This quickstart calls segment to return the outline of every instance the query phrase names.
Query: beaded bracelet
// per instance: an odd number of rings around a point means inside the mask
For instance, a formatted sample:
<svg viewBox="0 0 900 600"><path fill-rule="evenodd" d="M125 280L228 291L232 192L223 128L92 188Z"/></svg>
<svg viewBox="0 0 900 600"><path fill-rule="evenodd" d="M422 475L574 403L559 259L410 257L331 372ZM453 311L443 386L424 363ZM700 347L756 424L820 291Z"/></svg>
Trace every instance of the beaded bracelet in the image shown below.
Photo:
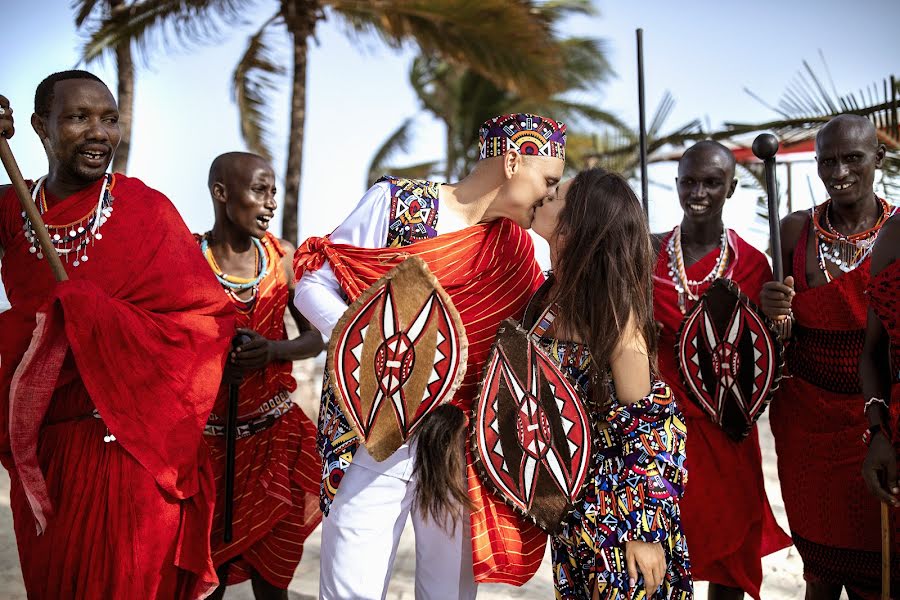
<svg viewBox="0 0 900 600"><path fill-rule="evenodd" d="M872 397L865 403L864 408L864 415L868 410L868 409L872 404L877 403L882 404L885 408L889 410L889 406L887 402L882 398Z"/></svg>
<svg viewBox="0 0 900 600"><path fill-rule="evenodd" d="M879 423L868 428L863 435L862 438L863 443L867 446L870 446L875 434L880 432L889 442L891 440L891 436L889 432L883 424Z"/></svg>

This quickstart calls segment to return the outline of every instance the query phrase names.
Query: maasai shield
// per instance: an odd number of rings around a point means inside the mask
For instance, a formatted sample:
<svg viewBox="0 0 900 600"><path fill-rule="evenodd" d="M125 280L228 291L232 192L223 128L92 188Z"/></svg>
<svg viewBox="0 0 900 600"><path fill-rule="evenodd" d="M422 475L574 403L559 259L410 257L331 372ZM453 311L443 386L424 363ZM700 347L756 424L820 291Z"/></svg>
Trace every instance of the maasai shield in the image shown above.
<svg viewBox="0 0 900 600"><path fill-rule="evenodd" d="M500 327L481 384L472 427L472 450L475 464L483 482L515 510L549 533L555 533L581 493L587 477L595 436L590 424L589 413L575 389L549 357L532 341L528 333L508 318Z"/></svg>
<svg viewBox="0 0 900 600"><path fill-rule="evenodd" d="M468 345L462 322L449 297L421 258L411 257L390 271L362 294L347 310L335 328L328 349L328 369L337 400L363 444L376 461L383 461L409 439L425 415L439 405L450 400L465 375Z"/></svg>
<svg viewBox="0 0 900 600"><path fill-rule="evenodd" d="M727 279L718 279L712 284L685 318L678 335L675 350L680 373L692 400L735 441L743 441L764 411L781 379L783 363L783 348L772 328L771 322L741 291L735 283Z"/></svg>

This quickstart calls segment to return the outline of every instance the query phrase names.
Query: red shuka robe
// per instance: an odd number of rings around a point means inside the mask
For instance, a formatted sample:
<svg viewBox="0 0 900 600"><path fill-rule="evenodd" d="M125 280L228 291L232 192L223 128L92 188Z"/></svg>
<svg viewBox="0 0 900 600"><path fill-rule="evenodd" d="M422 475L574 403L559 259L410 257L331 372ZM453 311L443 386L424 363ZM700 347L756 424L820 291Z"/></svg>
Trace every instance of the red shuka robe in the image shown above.
<svg viewBox="0 0 900 600"><path fill-rule="evenodd" d="M299 280L305 270L315 270L328 260L342 289L352 303L366 289L409 256L418 256L423 259L451 298L463 322L469 344L466 376L452 401L469 415L473 407L477 386L499 325L505 318L521 316L528 301L543 279L534 257L533 244L527 232L509 220L503 219L421 241L406 247L369 249L331 243L327 238L310 238L299 248L295 257L295 276ZM482 583L493 582L521 585L533 576L542 561L547 536L535 526L524 521L497 497L483 486L473 467L471 455L467 449L469 495L474 507L471 516L471 531L475 580Z"/></svg>
<svg viewBox="0 0 900 600"><path fill-rule="evenodd" d="M177 212L166 197L135 179L115 174L113 181L114 211L89 252L90 261L68 269L70 280L57 285L46 260L37 260L24 237L21 209L11 188L0 200L0 244L6 249L1 272L12 306L0 319L0 456L11 477L11 505L26 589L33 598L199 598L217 585L209 548L214 486L201 434L219 387L226 347L234 330L232 310ZM52 224L76 221L96 207L102 180L52 206L43 217ZM118 440L104 444L107 428ZM91 416L96 408L103 420Z"/></svg>
<svg viewBox="0 0 900 600"><path fill-rule="evenodd" d="M761 557L789 546L792 542L776 523L765 491L758 432L756 426L740 444L732 441L689 396L677 367L675 348L678 332L684 317L678 307L678 294L669 275L668 254L665 248L670 235L664 239L657 261L654 279L654 318L663 324L659 340L659 367L662 377L674 390L685 417L688 432L686 453L690 482L680 502L683 527L690 551L691 567L694 578L742 589L753 597L759 599L762 577ZM762 284L773 277L765 256L729 229L729 244L732 254L730 268L724 276L738 284L743 293L758 305ZM691 280L701 280L710 272L721 253L717 248L685 270ZM702 294L710 286L704 285L698 290ZM688 311L694 307L689 301Z"/></svg>
<svg viewBox="0 0 900 600"><path fill-rule="evenodd" d="M869 425L863 411L865 401L859 388L858 368L867 319L867 305L864 292L870 280L870 260L866 260L855 269L822 286L809 288L806 278L809 227L805 227L794 251L793 270L796 294L791 305L795 319L793 337L787 351L787 368L792 376L783 380L770 409L771 424L776 444L780 481L792 535L803 560L806 578L846 586L862 597L877 598L881 585L880 509L878 500L868 490L860 474L867 449L860 438ZM894 586L900 585L900 562L894 552ZM893 404L900 402L900 394L895 386Z"/></svg>
<svg viewBox="0 0 900 600"><path fill-rule="evenodd" d="M223 525L225 477L225 436L205 436L216 481L217 498L212 535L213 562L217 567L237 557L228 570L228 585L248 580L253 569L278 588L287 590L302 556L304 541L322 520L318 499L321 462L316 451L316 427L298 406L293 406L267 429L236 440L233 539L227 546L222 539ZM250 312L238 311L237 327L250 329L271 340L287 340L284 319L289 293L288 282L280 261L285 254L275 237L268 232L262 241L268 262L268 273L259 284L256 301ZM258 417L262 405L277 395L294 391L297 383L292 376L292 361L270 363L265 368L247 374L239 387L238 423ZM216 424L224 424L228 398L228 386L222 386L213 409Z"/></svg>

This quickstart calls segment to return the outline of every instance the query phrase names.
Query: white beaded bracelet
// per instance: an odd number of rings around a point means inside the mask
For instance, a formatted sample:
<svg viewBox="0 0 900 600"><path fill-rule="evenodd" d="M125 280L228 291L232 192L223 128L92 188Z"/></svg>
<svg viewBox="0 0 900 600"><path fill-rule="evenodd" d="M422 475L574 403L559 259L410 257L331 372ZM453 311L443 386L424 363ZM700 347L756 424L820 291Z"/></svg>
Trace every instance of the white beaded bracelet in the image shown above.
<svg viewBox="0 0 900 600"><path fill-rule="evenodd" d="M883 405L885 409L889 409L888 403L882 398L872 397L865 404L864 409L864 413L866 413L869 407L874 403L879 403Z"/></svg>

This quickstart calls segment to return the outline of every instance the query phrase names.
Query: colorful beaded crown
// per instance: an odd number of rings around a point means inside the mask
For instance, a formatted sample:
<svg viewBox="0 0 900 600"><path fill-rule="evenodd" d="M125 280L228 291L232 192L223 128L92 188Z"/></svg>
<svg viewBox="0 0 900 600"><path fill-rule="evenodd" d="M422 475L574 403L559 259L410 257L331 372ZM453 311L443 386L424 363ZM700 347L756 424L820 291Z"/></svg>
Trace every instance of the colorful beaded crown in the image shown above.
<svg viewBox="0 0 900 600"><path fill-rule="evenodd" d="M508 149L514 149L524 155L551 157L565 159L566 125L549 118L525 113L514 113L491 118L482 125L479 131L479 144L480 160L503 155Z"/></svg>

